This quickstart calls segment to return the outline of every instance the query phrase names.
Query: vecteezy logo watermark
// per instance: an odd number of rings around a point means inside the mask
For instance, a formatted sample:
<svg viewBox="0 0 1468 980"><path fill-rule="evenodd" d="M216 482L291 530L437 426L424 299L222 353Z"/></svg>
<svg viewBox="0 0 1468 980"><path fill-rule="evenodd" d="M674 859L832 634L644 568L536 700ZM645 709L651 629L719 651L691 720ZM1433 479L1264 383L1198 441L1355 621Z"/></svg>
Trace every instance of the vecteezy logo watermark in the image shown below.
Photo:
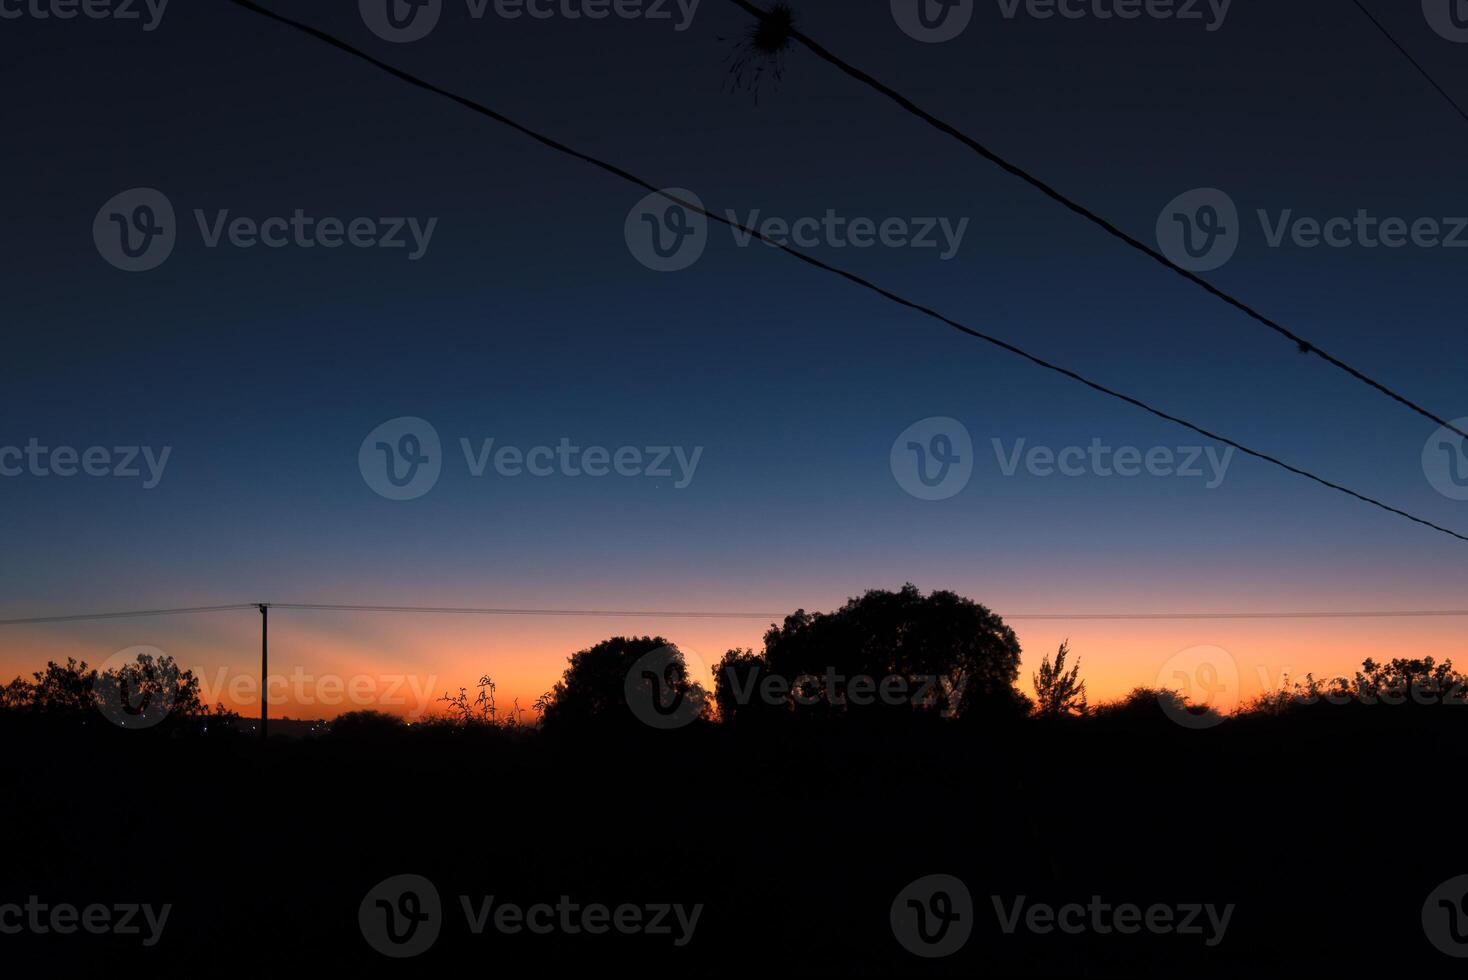
<svg viewBox="0 0 1468 980"><path fill-rule="evenodd" d="M82 449L70 446L47 447L33 436L24 446L0 446L0 477L71 477L80 474L93 477L109 477L142 480L142 489L152 489L159 486L172 451L171 445L157 450L148 446L94 446Z"/></svg>
<svg viewBox="0 0 1468 980"><path fill-rule="evenodd" d="M599 478L609 476L657 478L673 479L673 489L685 489L691 484L704 450L703 446L685 447L680 445L620 446L614 450L605 446L578 446L563 436L555 446L539 445L524 449L511 445L502 445L496 449L494 438L481 439L476 449L466 437L459 441L471 477L482 477L491 465L499 476L511 478L526 475L541 478L554 476Z"/></svg>
<svg viewBox="0 0 1468 980"><path fill-rule="evenodd" d="M359 926L366 942L379 953L394 958L405 958L419 955L431 947L438 938L443 922L441 901L436 888L431 881L419 875L401 874L386 879L374 886L363 898L358 911Z"/></svg>
<svg viewBox="0 0 1468 980"><path fill-rule="evenodd" d="M1200 188L1180 194L1164 207L1158 217L1156 228L1157 241L1163 253L1176 264L1192 272L1204 272L1219 268L1232 258L1240 241L1239 215L1233 200L1223 191L1213 188Z"/></svg>
<svg viewBox="0 0 1468 980"><path fill-rule="evenodd" d="M702 689L693 686L694 675L703 676L707 667L695 652L672 646L663 646L650 651L635 661L624 678L624 696L629 709L636 718L651 727L662 730L669 730L684 727L704 715L707 701L701 695Z"/></svg>
<svg viewBox="0 0 1468 980"><path fill-rule="evenodd" d="M581 446L564 436L554 445L544 444L523 448L512 445L496 445L496 438L481 438L477 445L465 436L458 440L470 478L483 478L491 469L501 477L636 477L672 480L673 489L685 489L691 484L704 452L703 446L659 445L637 446ZM399 417L383 423L369 433L359 447L358 465L365 482L375 492L388 499L407 500L423 496L437 483L443 467L443 454L437 432L429 422L417 417Z"/></svg>
<svg viewBox="0 0 1468 980"><path fill-rule="evenodd" d="M1221 451L1212 446L1151 447L1145 450L1130 446L1115 448L1104 444L1098 436L1086 447L1074 445L1057 449L1039 445L1027 447L1025 438L1016 439L1011 449L1006 449L1002 440L997 438L991 440L1000 471L1006 478L1016 475L1022 463L1028 475L1044 478L1057 474L1067 477L1091 476L1105 478L1116 476L1130 479L1141 475L1205 479L1205 489L1215 489L1222 485L1235 451L1231 445Z"/></svg>
<svg viewBox="0 0 1468 980"><path fill-rule="evenodd" d="M1022 927L1028 932L1044 935L1058 930L1064 934L1131 935L1144 931L1153 935L1205 936L1204 945L1211 948L1222 942L1236 906L1231 902L1220 909L1212 903L1155 903L1144 907L1131 903L1109 904L1094 894L1087 904L1068 903L1058 907L1043 903L1027 903L1027 896L1021 895L1009 902L996 894L991 900L1002 931L1011 936Z"/></svg>
<svg viewBox="0 0 1468 980"><path fill-rule="evenodd" d="M93 222L93 238L99 252L106 261L123 271L138 272L151 270L167 259L174 248L177 232L174 210L170 201L162 192L152 188L134 188L112 196L99 210Z"/></svg>
<svg viewBox="0 0 1468 980"><path fill-rule="evenodd" d="M1273 212L1263 208L1255 210L1266 247L1312 249L1323 246L1335 249L1468 248L1468 217L1405 217L1373 215L1363 207L1351 216L1312 217L1296 214L1292 207ZM1229 195L1215 188L1201 188L1181 194L1159 212L1156 229L1158 246L1171 261L1189 271L1202 272L1217 269L1232 259L1241 241L1243 229L1235 203Z"/></svg>
<svg viewBox="0 0 1468 980"><path fill-rule="evenodd" d="M1168 717L1183 727L1194 729L1206 729L1221 724L1237 705L1241 689L1240 676L1237 661L1229 652L1220 647L1209 645L1197 645L1178 652L1168 659L1158 671L1155 684L1159 706Z"/></svg>
<svg viewBox="0 0 1468 980"><path fill-rule="evenodd" d="M1468 440L1445 426L1439 428L1428 438L1422 450L1421 461L1423 472L1432 487L1440 494L1450 499L1462 501L1468 499ZM1452 426L1468 433L1468 416L1452 420Z"/></svg>
<svg viewBox="0 0 1468 980"><path fill-rule="evenodd" d="M1087 446L1075 445L1060 447L1031 445L1022 437L1008 444L1001 438L990 439L1000 476L1015 477L1022 469L1031 477L1045 478L1053 476L1102 478L1150 476L1200 479L1209 491L1222 486L1235 451L1233 447L1196 446L1112 447L1095 436ZM913 496L929 500L945 499L959 493L972 478L974 451L968 429L955 419L937 416L913 424L895 439L889 455L890 468L900 487Z"/></svg>
<svg viewBox="0 0 1468 980"><path fill-rule="evenodd" d="M968 941L974 925L974 907L968 888L959 878L945 874L934 874L917 879L901 890L890 907L890 924L897 941L910 952L923 958L940 958L956 953Z"/></svg>
<svg viewBox="0 0 1468 980"><path fill-rule="evenodd" d="M1459 875L1442 883L1429 894L1423 905L1421 916L1424 932L1433 946L1446 955L1457 958L1468 958L1468 875Z"/></svg>
<svg viewBox="0 0 1468 980"><path fill-rule="evenodd" d="M139 21L144 32L151 32L159 26L169 0L0 0L0 19L14 20L26 17L39 20L71 20L80 15L93 20Z"/></svg>
<svg viewBox="0 0 1468 980"><path fill-rule="evenodd" d="M1131 21L1144 18L1154 20L1172 20L1185 23L1202 23L1207 32L1215 32L1224 25L1233 0L996 0L998 11L1003 20L1012 21L1022 16L1036 20L1066 20ZM974 12L974 0L891 0L892 15L899 27L910 37L926 43L937 43L955 39L967 28Z"/></svg>
<svg viewBox="0 0 1468 980"><path fill-rule="evenodd" d="M94 935L141 936L141 946L153 948L160 940L173 906L167 902L155 908L152 904L124 903L109 905L96 903L80 907L67 903L47 904L36 895L30 895L24 905L17 903L0 904L0 934L71 935L81 930Z"/></svg>
<svg viewBox="0 0 1468 980"><path fill-rule="evenodd" d="M1032 19L1047 20L1057 17L1068 20L1093 19L1103 21L1148 19L1203 23L1207 32L1215 32L1223 26L1233 0L997 0L1002 16L1007 20L1013 20L1022 12Z"/></svg>
<svg viewBox="0 0 1468 980"><path fill-rule="evenodd" d="M379 495L392 500L410 500L426 494L437 482L441 473L443 456L438 433L432 425L421 418L407 416L390 419L373 429L361 443L358 455L359 469L368 486Z"/></svg>
<svg viewBox="0 0 1468 980"><path fill-rule="evenodd" d="M459 895L468 933L478 937L491 928L497 933L513 935L525 932L537 935L603 935L614 931L622 935L672 936L673 946L684 947L691 941L704 907L702 903L689 906L673 903L619 904L614 907L599 903L581 904L562 894L555 903L518 904L497 899L494 895L481 896ZM374 949L388 957L407 958L428 951L440 935L446 919L437 889L425 876L404 873L384 880L368 891L359 905L358 922L365 940Z"/></svg>
<svg viewBox="0 0 1468 980"><path fill-rule="evenodd" d="M647 195L634 205L624 223L624 237L630 252L644 267L661 272L672 272L688 268L701 257L708 241L708 220L703 211L703 203L697 195L685 188L669 188L661 192ZM693 207L686 207L676 201L684 201Z"/></svg>
<svg viewBox="0 0 1468 980"><path fill-rule="evenodd" d="M652 22L673 22L675 31L682 32L690 27L701 0L465 0L466 13L472 21L482 21L491 10L497 18L514 21L526 17L536 20L602 20L612 17L627 20L644 20ZM412 42L426 37L439 22L445 0L358 0L359 11L366 26L381 39L394 43Z"/></svg>
<svg viewBox="0 0 1468 980"><path fill-rule="evenodd" d="M419 40L428 35L437 24L442 12L443 0L358 0L359 12L365 25L381 39L394 43L405 43Z"/></svg>
<svg viewBox="0 0 1468 980"><path fill-rule="evenodd" d="M746 248L757 242L768 247L862 249L874 247L939 250L939 260L948 261L957 255L970 220L933 217L892 218L846 217L829 208L821 217L808 216L792 219L764 216L759 208L742 215L729 208L724 212L736 247ZM701 198L686 189L672 188L643 197L630 211L624 223L624 235L630 252L641 264L657 272L680 271L700 259L708 241L708 221Z"/></svg>
<svg viewBox="0 0 1468 980"><path fill-rule="evenodd" d="M895 23L910 37L923 43L941 43L958 37L967 28L974 13L974 0L891 0L891 10Z"/></svg>
<svg viewBox="0 0 1468 980"><path fill-rule="evenodd" d="M974 461L973 443L968 430L961 422L949 417L930 417L911 424L894 440L889 455L889 467L899 486L911 496L924 500L940 500L950 498L964 489L972 476Z"/></svg>
<svg viewBox="0 0 1468 980"><path fill-rule="evenodd" d="M861 708L879 704L887 706L911 705L926 708L944 705L940 710L942 717L954 717L969 679L967 674L960 672L956 679L931 675L888 674L880 678L863 674L847 676L838 672L836 666L827 666L823 673L798 675L792 679L779 674L750 671L744 677L730 664L725 671L733 701L740 706L749 705L756 696L765 704L773 706L808 707L820 704Z"/></svg>
<svg viewBox="0 0 1468 980"><path fill-rule="evenodd" d="M98 708L107 719L120 727L137 730L150 728L162 722L172 710L179 694L182 678L177 669L168 669L164 664L171 663L162 650L154 646L138 645L118 651L103 662L98 671L93 690Z"/></svg>
<svg viewBox="0 0 1468 980"><path fill-rule="evenodd" d="M1422 8L1427 21L1434 31L1447 40L1459 43L1468 43L1468 0L1422 0Z"/></svg>
<svg viewBox="0 0 1468 980"><path fill-rule="evenodd" d="M264 700L268 706L286 706L302 708L350 706L360 708L406 708L406 718L418 720L430 712L439 676L392 673L343 675L334 673L312 674L297 664L289 674L271 673L264 679ZM212 676L199 679L199 700L205 704L222 702L257 705L262 701L260 676L254 672L237 672L228 667L219 667Z"/></svg>
<svg viewBox="0 0 1468 980"><path fill-rule="evenodd" d="M811 249L824 245L831 248L868 248L878 245L889 248L943 249L938 256L943 262L956 257L970 220L966 217L954 222L945 217L886 218L879 220L865 217L847 218L828 208L823 217L803 217L792 220L770 217L761 220L761 211L756 209L742 216L730 209L725 212L732 225L740 225L752 231L731 227L737 247L747 247L756 240L754 232L758 232L767 247L787 246L791 243L803 249Z"/></svg>
<svg viewBox="0 0 1468 980"><path fill-rule="evenodd" d="M229 209L192 211L203 246L213 250L224 244L246 250L260 245L272 249L290 247L335 249L344 245L356 248L408 249L407 260L416 261L425 255L439 220L435 217L422 221L416 217L315 217L296 207L290 216L232 217ZM173 204L161 191L150 188L136 188L117 194L102 206L93 221L93 238L100 255L113 266L128 272L148 271L164 263L177 243L178 231Z"/></svg>

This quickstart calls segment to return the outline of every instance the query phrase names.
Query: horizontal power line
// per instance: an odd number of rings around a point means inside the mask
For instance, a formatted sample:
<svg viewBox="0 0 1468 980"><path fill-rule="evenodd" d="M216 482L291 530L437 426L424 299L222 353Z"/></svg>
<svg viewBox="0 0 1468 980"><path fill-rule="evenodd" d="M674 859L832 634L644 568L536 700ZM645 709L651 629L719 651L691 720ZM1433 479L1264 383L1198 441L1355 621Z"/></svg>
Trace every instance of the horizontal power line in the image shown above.
<svg viewBox="0 0 1468 980"><path fill-rule="evenodd" d="M787 613L724 611L633 610L483 607L442 607L341 604L266 603L272 609L406 613L477 615L652 618L729 619L783 619Z"/></svg>
<svg viewBox="0 0 1468 980"><path fill-rule="evenodd" d="M1181 266L1162 253L1028 171L1007 159L965 132L920 107L909 98L868 73L839 57L800 30L781 22L780 27L818 58L891 100L910 114L961 143L1005 172L1023 181L1050 199L1255 321L1296 344L1299 352L1316 354L1328 363L1414 412L1467 439L1468 433L1442 417L1368 375L1198 274ZM762 23L772 22L772 12L748 0L729 0Z"/></svg>
<svg viewBox="0 0 1468 980"><path fill-rule="evenodd" d="M978 339L1155 416L1357 500L1467 543L1468 536L1322 477L1185 420L1029 352L1009 342L974 329L923 304L907 298L854 273L821 260L785 242L773 240L764 233L677 196L616 165L590 155L535 130L479 102L446 89L381 60L331 34L271 10L249 0L227 0L237 6L286 25L358 59L410 85L445 98L516 131L546 147L590 165L712 220L736 229L808 265L837 276L905 308L918 312L974 339Z"/></svg>
<svg viewBox="0 0 1468 980"><path fill-rule="evenodd" d="M267 603L273 609L446 614L467 614L529 616L610 617L728 619L754 619L783 620L789 613L741 611L614 610L537 608L397 606L338 604ZM1274 611L1147 613L1030 613L1000 616L1004 620L1057 621L1111 620L1124 621L1169 620L1417 618L1468 616L1468 609L1454 610L1328 611Z"/></svg>
<svg viewBox="0 0 1468 980"><path fill-rule="evenodd" d="M745 611L629 610L533 608L397 606L338 604L267 603L272 608L283 609L404 613L546 616L735 619L759 619L782 620L790 613ZM1058 620L1073 621L1096 620L1140 621L1146 620L1396 618L1468 616L1468 609L1451 610L1321 611L1283 611L1107 613L1030 613L1000 616L1006 620Z"/></svg>
<svg viewBox="0 0 1468 980"><path fill-rule="evenodd" d="M1436 618L1468 616L1468 609L1453 610L1385 610L1363 611L1278 611L1150 613L1098 614L1094 613L1068 614L1025 614L1000 616L1006 620L1104 621L1233 620L1343 619L1396 618Z"/></svg>
<svg viewBox="0 0 1468 980"><path fill-rule="evenodd" d="M44 624L259 609L263 606L276 610L550 617L673 619L737 619L781 621L790 613L786 612L680 610L644 610L507 607L408 606L336 603L277 603L265 602L207 606L63 615L0 620L0 626ZM1439 610L1241 611L1091 613L1026 613L1000 616L1007 621L1149 621L1429 618L1468 617L1468 609L1443 609Z"/></svg>
<svg viewBox="0 0 1468 980"><path fill-rule="evenodd" d="M0 620L0 626L22 625L130 618L164 616L257 608L258 604L239 604L128 611L62 615Z"/></svg>

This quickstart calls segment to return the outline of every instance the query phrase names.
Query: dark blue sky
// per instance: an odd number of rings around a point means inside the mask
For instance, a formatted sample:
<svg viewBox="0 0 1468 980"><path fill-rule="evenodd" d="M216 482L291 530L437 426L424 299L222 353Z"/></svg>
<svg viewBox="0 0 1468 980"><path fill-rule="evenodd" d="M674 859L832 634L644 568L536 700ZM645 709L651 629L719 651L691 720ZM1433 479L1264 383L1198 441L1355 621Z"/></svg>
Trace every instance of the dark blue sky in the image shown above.
<svg viewBox="0 0 1468 980"><path fill-rule="evenodd" d="M1466 546L1249 460L1236 459L1218 490L1182 478L1002 477L989 444L1181 446L1202 440L980 344L715 226L702 259L681 273L653 273L630 255L622 226L641 191L228 3L174 1L155 31L120 21L0 19L7 170L2 444L171 445L172 458L156 490L117 479L0 478L5 614L255 600L659 607L825 608L868 586L952 587L1005 610L1458 606ZM726 0L702 0L689 30L644 20L472 20L459 0L425 40L394 46L370 34L352 2L273 5L663 186L690 187L713 209L774 215L969 219L957 257L943 262L934 250L818 247L816 253L1117 388L1443 524L1468 530L1468 506L1433 491L1419 460L1434 426L1280 340L797 49L778 88L753 96L724 91L726 54L750 21ZM1267 248L1254 212L1442 219L1468 213L1462 173L1468 126L1345 0L1235 1L1216 32L1196 22L1008 19L988 0L960 38L928 46L904 35L885 3L801 2L804 29L1146 241L1167 201L1196 186L1225 189L1244 215L1239 254L1209 278L1450 419L1464 414L1463 249ZM506 443L705 447L695 480L469 477L458 438ZM427 253L411 262L402 249L205 248L193 209L231 214L438 218ZM363 482L356 451L373 426L400 415L429 419L445 442L444 476L416 501L384 501ZM916 501L893 480L887 452L904 427L932 415L962 420L977 447L972 483L948 501ZM104 201L135 186L160 189L178 211L178 245L158 269L123 273L100 258L90 228ZM1433 33L1415 3L1375 3L1379 16L1450 91L1468 100L1468 48Z"/></svg>

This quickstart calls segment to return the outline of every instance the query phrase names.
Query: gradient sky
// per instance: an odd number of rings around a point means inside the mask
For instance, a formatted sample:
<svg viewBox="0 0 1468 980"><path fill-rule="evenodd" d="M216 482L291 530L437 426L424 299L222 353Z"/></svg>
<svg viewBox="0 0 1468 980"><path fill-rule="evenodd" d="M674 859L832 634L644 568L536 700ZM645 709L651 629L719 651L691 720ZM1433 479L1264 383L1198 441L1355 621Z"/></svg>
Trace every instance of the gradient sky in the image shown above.
<svg viewBox="0 0 1468 980"><path fill-rule="evenodd" d="M989 441L1182 447L1200 439L935 324L716 227L693 268L663 275L637 264L623 239L624 220L642 192L265 20L219 2L171 5L156 31L114 21L0 20L8 182L3 253L8 356L0 364L0 444L172 446L164 480L0 478L0 617L257 601L712 610L828 609L869 587L951 588L1006 614L1461 607L1468 546L1246 458L1235 459L1218 490L1191 479L1001 476ZM961 251L820 248L817 253L1103 382L1442 524L1468 531L1468 505L1435 493L1419 462L1434 425L1293 348L810 57L795 51L776 91L726 93L724 57L749 20L724 0L703 0L689 30L641 20L471 21L455 2L430 38L396 46L373 37L352 4L275 3L370 51L664 185L691 188L713 209L770 215L969 218ZM1221 30L1172 21L1008 20L987 0L958 40L924 46L898 30L886 3L798 3L807 31L1146 241L1167 201L1196 186L1226 189L1246 216L1239 255L1209 278L1450 419L1465 414L1462 250L1266 248L1253 214L1468 216L1461 170L1468 128L1348 2L1236 0ZM272 617L272 659L282 674L411 676L427 689L469 686L484 672L525 706L555 681L569 653L614 633L661 633L711 662L730 646L758 646L765 622L393 616L281 611ZM1347 671L1363 658L1431 654L1467 660L1460 619L1129 623L1015 621L1029 671L1067 635L1097 698L1149 683L1178 650L1215 644L1235 656L1248 689L1287 673ZM132 644L154 644L213 679L256 669L258 613L4 629L0 669L7 678L69 654L97 661ZM665 480L469 477L458 438L506 443L705 447L689 488ZM247 215L438 217L428 254L411 263L401 250L204 247L191 209ZM141 185L165 192L181 216L180 244L159 269L130 275L103 262L90 235L94 215L113 194ZM377 424L400 415L431 420L449 451L440 483L417 501L385 501L360 476L357 446ZM914 500L893 479L887 455L898 432L929 415L961 419L978 448L972 483L948 501ZM1468 100L1468 48L1432 33L1415 3L1375 3L1380 16L1449 90ZM273 710L313 718L343 710L317 699Z"/></svg>

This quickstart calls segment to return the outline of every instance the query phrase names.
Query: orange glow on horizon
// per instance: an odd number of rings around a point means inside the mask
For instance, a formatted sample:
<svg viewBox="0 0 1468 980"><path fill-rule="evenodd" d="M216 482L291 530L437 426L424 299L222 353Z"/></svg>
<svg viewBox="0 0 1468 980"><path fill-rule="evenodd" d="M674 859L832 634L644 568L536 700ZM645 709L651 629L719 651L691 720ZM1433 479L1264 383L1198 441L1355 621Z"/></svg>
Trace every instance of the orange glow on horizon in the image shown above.
<svg viewBox="0 0 1468 980"><path fill-rule="evenodd" d="M531 705L559 679L570 654L613 635L663 635L687 654L699 679L711 686L713 667L727 649L737 646L760 650L767 623L741 620L665 620L357 614L271 613L271 717L327 720L352 709L371 708L414 719L446 711L439 698L462 687L473 701L481 674L493 678L502 715L518 700L525 717L532 718ZM1220 647L1233 662L1214 663L1202 686L1237 678L1223 699L1225 708L1313 672L1318 679L1352 674L1364 659L1434 656L1468 666L1468 649L1458 620L1432 619L1111 621L1023 622L1014 625L1024 650L1018 687L1027 694L1040 659L1068 639L1093 705L1117 698L1138 686L1178 688L1179 653L1200 647ZM259 614L245 613L167 619L13 628L0 637L0 678L29 677L49 661L75 657L96 667L120 649L139 644L158 646L200 677L206 703L219 702L247 717L258 716ZM1196 656L1184 672L1196 674Z"/></svg>

